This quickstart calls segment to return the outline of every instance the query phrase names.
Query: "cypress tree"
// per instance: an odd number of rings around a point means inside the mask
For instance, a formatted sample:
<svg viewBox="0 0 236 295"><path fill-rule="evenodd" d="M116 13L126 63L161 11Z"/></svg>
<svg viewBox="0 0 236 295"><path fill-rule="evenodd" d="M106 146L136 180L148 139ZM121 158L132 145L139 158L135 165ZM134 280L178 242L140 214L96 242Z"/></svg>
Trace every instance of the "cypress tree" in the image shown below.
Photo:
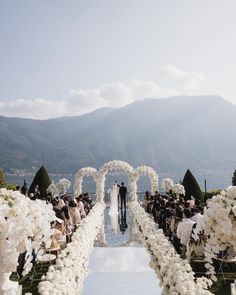
<svg viewBox="0 0 236 295"><path fill-rule="evenodd" d="M203 201L203 198L201 190L197 181L189 169L188 169L184 177L183 181L183 185L185 189L185 199L187 200L191 199L191 196L195 197L193 198L200 200L198 201Z"/></svg>
<svg viewBox="0 0 236 295"><path fill-rule="evenodd" d="M38 185L38 189L40 193L39 199L46 199L47 195L47 189L50 184L51 184L51 180L45 167L43 165L38 171L35 176L29 190L29 193L34 193L37 185Z"/></svg>
<svg viewBox="0 0 236 295"><path fill-rule="evenodd" d="M5 176L3 171L0 167L0 188L6 187Z"/></svg>
<svg viewBox="0 0 236 295"><path fill-rule="evenodd" d="M232 179L232 185L235 186L236 186L236 171L235 169Z"/></svg>

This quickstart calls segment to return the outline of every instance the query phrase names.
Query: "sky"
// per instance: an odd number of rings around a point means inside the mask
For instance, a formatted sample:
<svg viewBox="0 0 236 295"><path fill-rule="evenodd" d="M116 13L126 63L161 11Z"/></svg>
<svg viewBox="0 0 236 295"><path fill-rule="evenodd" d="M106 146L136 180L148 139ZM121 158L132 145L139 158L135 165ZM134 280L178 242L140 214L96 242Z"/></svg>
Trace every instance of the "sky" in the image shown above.
<svg viewBox="0 0 236 295"><path fill-rule="evenodd" d="M41 119L84 114L104 106L113 107L121 107L137 100L148 98L162 98L179 95L220 95L236 105L236 33L236 0L85 0L42 0L38 1L26 0L0 0L0 115Z"/></svg>

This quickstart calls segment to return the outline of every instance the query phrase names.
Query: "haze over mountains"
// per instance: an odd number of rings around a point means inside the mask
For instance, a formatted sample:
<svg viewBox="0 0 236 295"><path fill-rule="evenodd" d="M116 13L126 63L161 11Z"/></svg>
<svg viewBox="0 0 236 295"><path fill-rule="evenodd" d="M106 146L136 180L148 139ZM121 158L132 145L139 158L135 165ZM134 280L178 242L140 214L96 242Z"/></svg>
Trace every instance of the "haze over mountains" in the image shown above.
<svg viewBox="0 0 236 295"><path fill-rule="evenodd" d="M25 119L0 117L0 165L5 171L9 171L13 168L23 168L40 167L43 163L52 173L75 173L80 167L91 166L98 168L109 160L118 159L126 161L135 167L143 164L152 166L164 175L176 176L179 181L188 168L196 175L202 175L202 177L218 176L219 180L223 176L227 177L230 185L232 172L236 167L236 106L217 96L196 96L192 97L183 96L164 99L145 99L118 109L103 108L92 113L76 117L67 117L42 121ZM223 179L219 186L224 185L227 179Z"/></svg>

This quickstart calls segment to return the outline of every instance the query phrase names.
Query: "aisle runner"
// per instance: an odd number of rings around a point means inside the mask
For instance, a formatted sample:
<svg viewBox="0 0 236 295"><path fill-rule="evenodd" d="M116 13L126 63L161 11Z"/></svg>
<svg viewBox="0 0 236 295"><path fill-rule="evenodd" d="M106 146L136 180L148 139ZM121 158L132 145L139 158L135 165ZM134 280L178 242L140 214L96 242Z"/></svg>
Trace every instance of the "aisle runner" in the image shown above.
<svg viewBox="0 0 236 295"><path fill-rule="evenodd" d="M153 270L149 266L149 256L145 249L141 247L108 247L106 248L94 248L90 258L90 265L89 265L91 272L85 281L83 295L155 295L161 294L161 289L159 286L159 282Z"/></svg>

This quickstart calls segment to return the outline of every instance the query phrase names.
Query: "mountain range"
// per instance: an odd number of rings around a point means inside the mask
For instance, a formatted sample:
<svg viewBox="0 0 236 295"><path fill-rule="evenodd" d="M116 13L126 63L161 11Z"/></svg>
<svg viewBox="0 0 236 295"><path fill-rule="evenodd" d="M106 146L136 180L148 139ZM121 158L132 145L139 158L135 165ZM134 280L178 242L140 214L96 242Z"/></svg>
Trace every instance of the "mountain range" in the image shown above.
<svg viewBox="0 0 236 295"><path fill-rule="evenodd" d="M4 170L9 172L13 169L29 169L33 167L39 168L42 164L52 173L76 173L81 167L90 166L98 168L106 162L115 159L126 161L135 167L141 165L150 165L163 175L182 176L188 168L196 174L204 177L218 175L230 177L236 167L236 106L218 96L180 96L163 99L144 99L118 109L103 108L85 115L74 117L67 117L45 120L35 120L0 116L0 165Z"/></svg>

